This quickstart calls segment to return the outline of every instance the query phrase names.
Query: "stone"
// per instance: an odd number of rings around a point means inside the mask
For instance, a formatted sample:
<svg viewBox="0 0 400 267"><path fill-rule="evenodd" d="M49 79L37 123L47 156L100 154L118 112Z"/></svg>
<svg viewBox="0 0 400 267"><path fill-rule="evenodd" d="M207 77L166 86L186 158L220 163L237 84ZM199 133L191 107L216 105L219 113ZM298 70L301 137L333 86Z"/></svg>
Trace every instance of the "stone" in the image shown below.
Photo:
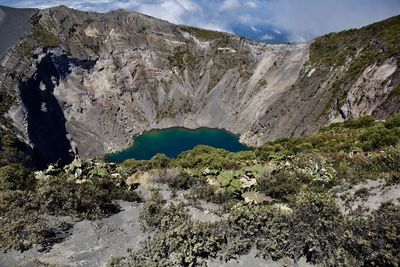
<svg viewBox="0 0 400 267"><path fill-rule="evenodd" d="M75 178L77 179L81 178L82 174L82 172L83 172L81 168L77 168L75 171Z"/></svg>
<svg viewBox="0 0 400 267"><path fill-rule="evenodd" d="M248 192L242 193L242 196L245 202L247 203L256 204L260 204L266 202L272 202L272 198L269 197L262 193L250 191Z"/></svg>
<svg viewBox="0 0 400 267"><path fill-rule="evenodd" d="M242 186L242 188L250 188L256 185L257 185L257 180L255 178L251 178L249 177L245 176L241 178L240 179Z"/></svg>

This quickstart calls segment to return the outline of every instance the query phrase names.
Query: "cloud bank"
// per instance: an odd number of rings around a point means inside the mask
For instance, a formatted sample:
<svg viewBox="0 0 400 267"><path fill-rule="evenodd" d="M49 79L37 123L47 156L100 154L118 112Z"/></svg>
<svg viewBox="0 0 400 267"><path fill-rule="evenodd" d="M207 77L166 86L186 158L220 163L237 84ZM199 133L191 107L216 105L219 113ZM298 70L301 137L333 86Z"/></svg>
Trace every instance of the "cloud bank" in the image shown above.
<svg viewBox="0 0 400 267"><path fill-rule="evenodd" d="M211 1L207 0L72 0L68 1L54 0L0 0L0 5L19 7L26 7L45 8L60 5L66 5L75 9L106 12L120 8L143 13L178 24L184 24L234 33L253 39L269 42L302 42L330 32L359 27L396 15L400 14L400 0L215 0Z"/></svg>

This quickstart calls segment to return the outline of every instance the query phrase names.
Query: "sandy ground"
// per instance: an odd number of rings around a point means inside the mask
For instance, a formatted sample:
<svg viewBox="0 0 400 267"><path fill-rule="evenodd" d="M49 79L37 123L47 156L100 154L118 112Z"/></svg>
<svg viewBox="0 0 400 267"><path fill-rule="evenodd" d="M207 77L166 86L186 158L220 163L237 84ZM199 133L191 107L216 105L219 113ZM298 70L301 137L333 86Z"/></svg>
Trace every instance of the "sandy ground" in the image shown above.
<svg viewBox="0 0 400 267"><path fill-rule="evenodd" d="M282 259L278 261L274 261L270 259L267 260L256 256L256 251L252 250L248 255L241 256L236 260L231 260L227 262L222 262L214 260L210 260L206 263L208 267L312 267L318 265L313 265L306 262L305 258L301 258L298 262L294 262L292 259L286 258Z"/></svg>
<svg viewBox="0 0 400 267"><path fill-rule="evenodd" d="M0 7L0 59L3 58L7 51L7 49L14 45L18 40L23 37L26 32L30 29L30 17L38 11L35 9L17 9L1 6Z"/></svg>
<svg viewBox="0 0 400 267"><path fill-rule="evenodd" d="M370 211L377 210L384 203L388 202L392 202L398 205L400 204L400 185L392 185L388 186L384 180L368 180L363 183L357 184L352 188L342 193L338 194L337 202L341 210L344 214L348 214L350 212L355 210L360 207L366 208ZM355 197L356 192L361 189L367 189L369 194L364 197L365 198ZM343 200L340 196L343 195L351 198L351 200L347 202Z"/></svg>
<svg viewBox="0 0 400 267"><path fill-rule="evenodd" d="M140 227L139 216L144 204L125 202L119 202L122 211L109 217L98 221L90 221L84 220L76 223L73 227L68 237L63 242L55 244L51 250L47 252L38 252L39 247L22 253L17 251L10 251L6 253L0 253L0 267L32 267L36 266L35 261L52 264L62 267L66 266L79 267L99 267L106 266L112 257L117 257L126 256L128 249L134 251L140 249L140 242L146 238L148 234L141 232ZM224 218L214 213L222 207L217 205L205 202L201 204L201 209L189 206L189 214L191 214L194 220L206 222L222 220ZM169 203L177 203L183 200L183 191L178 192L177 196L172 199L170 191L163 189L161 192L164 198ZM159 185L164 189L164 185Z"/></svg>
<svg viewBox="0 0 400 267"><path fill-rule="evenodd" d="M56 244L49 252L44 253L38 252L35 248L23 253L12 251L6 254L0 253L0 267L18 266L25 267L35 266L34 261L38 260L44 263L57 264L57 266L92 267L98 267L105 266L110 261L111 257L126 256L128 247L134 250L139 249L139 244L145 237L141 231L138 219L142 204L131 203L127 202L120 202L122 211L101 221L93 222L84 220L75 224L69 237L64 242Z"/></svg>

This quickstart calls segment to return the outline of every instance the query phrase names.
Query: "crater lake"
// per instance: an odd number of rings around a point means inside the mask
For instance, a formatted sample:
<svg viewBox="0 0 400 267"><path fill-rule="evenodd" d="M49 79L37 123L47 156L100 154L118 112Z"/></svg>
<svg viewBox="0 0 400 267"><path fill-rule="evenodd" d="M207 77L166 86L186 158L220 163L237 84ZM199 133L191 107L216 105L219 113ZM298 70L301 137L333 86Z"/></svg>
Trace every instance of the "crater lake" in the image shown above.
<svg viewBox="0 0 400 267"><path fill-rule="evenodd" d="M133 145L129 148L120 152L109 154L105 159L110 162L120 163L127 159L148 160L160 152L171 158L175 158L181 153L191 149L198 145L207 145L217 148L221 148L231 152L236 152L250 149L246 145L240 144L238 136L225 130L206 128L190 129L178 127L158 130L151 130L135 137L134 140Z"/></svg>

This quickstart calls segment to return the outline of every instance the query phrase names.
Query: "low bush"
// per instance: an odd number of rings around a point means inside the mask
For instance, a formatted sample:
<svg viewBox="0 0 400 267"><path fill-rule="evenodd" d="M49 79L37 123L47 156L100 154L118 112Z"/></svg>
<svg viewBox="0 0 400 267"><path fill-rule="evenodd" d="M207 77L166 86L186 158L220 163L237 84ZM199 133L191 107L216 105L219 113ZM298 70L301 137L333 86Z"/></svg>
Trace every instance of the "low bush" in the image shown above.
<svg viewBox="0 0 400 267"><path fill-rule="evenodd" d="M380 153L375 157L371 160L373 165L376 169L376 171L383 172L400 172L400 145L396 145L398 146L390 147L382 153Z"/></svg>
<svg viewBox="0 0 400 267"><path fill-rule="evenodd" d="M47 249L53 245L53 243L59 242L66 237L65 231L69 229L70 225L68 224L63 224L47 221L41 212L39 212L40 209L35 202L35 196L33 192L29 191L0 191L0 223L2 227L0 233L0 248L5 250L12 249L23 251L29 249L35 244L42 245L43 249Z"/></svg>
<svg viewBox="0 0 400 267"><path fill-rule="evenodd" d="M276 260L286 256L287 242L290 232L289 222L290 216L273 207L264 205L258 206L237 205L232 211L229 216L227 223L227 229L228 247L225 255L226 259L234 258L238 255L244 255L248 253L253 246L257 247L263 257Z"/></svg>
<svg viewBox="0 0 400 267"><path fill-rule="evenodd" d="M395 115L397 116L392 116L394 117L387 119L389 120L386 120L384 124L386 128L391 129L398 127L400 127L400 115Z"/></svg>
<svg viewBox="0 0 400 267"><path fill-rule="evenodd" d="M11 164L1 167L0 168L0 190L24 190L28 189L32 190L35 186L35 180L31 171L27 169L21 164L17 164L13 163L15 164Z"/></svg>
<svg viewBox="0 0 400 267"><path fill-rule="evenodd" d="M148 162L151 169L162 169L167 168L169 167L171 163L171 159L166 156L167 155L161 154L157 154Z"/></svg>
<svg viewBox="0 0 400 267"><path fill-rule="evenodd" d="M237 197L233 192L231 192L223 190L217 190L215 186L209 184L205 181L201 181L201 182L196 184L196 186L192 187L188 196L190 198L196 200L203 200L208 202L212 202L218 204L222 204L227 203Z"/></svg>
<svg viewBox="0 0 400 267"><path fill-rule="evenodd" d="M375 118L372 116L364 116L362 117L357 119L353 119L345 121L343 125L347 128L366 128L374 125L375 123Z"/></svg>
<svg viewBox="0 0 400 267"><path fill-rule="evenodd" d="M167 155L162 154L158 154L149 160L142 160L128 159L123 162L119 165L119 171L123 174L127 176L131 175L137 172L138 171L147 171L153 169L165 169L171 167L172 167L173 162L174 161L166 156Z"/></svg>
<svg viewBox="0 0 400 267"><path fill-rule="evenodd" d="M326 194L322 194L310 192L305 192L298 196L293 207L293 214L290 222L292 231L289 237L290 246L289 250L292 258L297 259L301 257L306 257L307 261L316 264L321 264L331 266L338 264L337 259L342 243L342 237L344 234L344 218L340 212L333 198Z"/></svg>
<svg viewBox="0 0 400 267"><path fill-rule="evenodd" d="M199 169L203 168L218 169L232 169L240 167L240 163L232 157L233 153L231 153L225 150L202 145L200 145L191 150L181 153L175 161L174 161L176 166L180 166L184 168Z"/></svg>
<svg viewBox="0 0 400 267"><path fill-rule="evenodd" d="M176 190L187 190L191 188L198 183L200 178L199 177L195 177L186 172L182 170L175 174L170 174L165 176L164 181L171 189Z"/></svg>
<svg viewBox="0 0 400 267"><path fill-rule="evenodd" d="M109 191L95 186L89 183L83 183L78 185L73 182L58 178L54 178L42 185L39 185L34 201L39 208L44 212L53 215L69 215L76 216L80 218L95 219L101 218L117 212L119 209L118 205L113 203L111 195Z"/></svg>
<svg viewBox="0 0 400 267"><path fill-rule="evenodd" d="M352 217L348 223L349 231L346 232L345 238L344 248L364 266L400 266L400 223L400 207L392 204L383 204L380 208L369 215L361 214Z"/></svg>
<svg viewBox="0 0 400 267"><path fill-rule="evenodd" d="M364 151L370 151L378 149L382 147L394 145L396 145L400 140L399 136L397 135L395 131L382 127L375 127L367 129L363 134L362 134L360 139L361 143L361 146Z"/></svg>
<svg viewBox="0 0 400 267"><path fill-rule="evenodd" d="M257 190L262 193L266 194L266 195L284 202L288 202L293 199L293 197L300 192L301 184L296 178L293 172L285 170L279 170L274 173L269 175L265 175L259 178L257 182Z"/></svg>

